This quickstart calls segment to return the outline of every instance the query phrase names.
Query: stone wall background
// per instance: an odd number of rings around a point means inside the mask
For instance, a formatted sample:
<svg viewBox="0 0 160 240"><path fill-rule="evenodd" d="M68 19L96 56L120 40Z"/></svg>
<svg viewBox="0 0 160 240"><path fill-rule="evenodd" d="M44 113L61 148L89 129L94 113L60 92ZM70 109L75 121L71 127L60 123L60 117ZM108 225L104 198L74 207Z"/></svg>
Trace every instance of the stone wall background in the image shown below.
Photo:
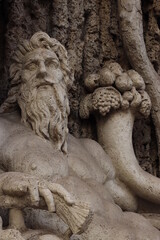
<svg viewBox="0 0 160 240"><path fill-rule="evenodd" d="M70 132L79 137L90 137L96 140L96 127L94 119L90 118L88 121L83 121L79 118L78 111L80 99L85 95L85 89L83 83L85 77L90 73L95 72L103 65L104 61L112 59L120 63L124 69L129 69L130 66L124 51L119 28L117 9L117 0L0 0L0 102L1 104L7 95L9 84L9 77L8 70L11 63L12 55L18 44L22 39L29 38L37 31L41 30L47 32L51 37L55 37L67 48L69 55L75 74L75 81L70 93L71 114L69 122ZM134 127L134 132L133 136L135 152L140 163L143 168L153 174L159 176L159 161L157 155L157 148L154 128L151 117L146 120L137 120ZM149 57L157 72L160 73L160 46L159 42L160 38L160 0L142 0L142 6L144 22L144 36Z"/></svg>

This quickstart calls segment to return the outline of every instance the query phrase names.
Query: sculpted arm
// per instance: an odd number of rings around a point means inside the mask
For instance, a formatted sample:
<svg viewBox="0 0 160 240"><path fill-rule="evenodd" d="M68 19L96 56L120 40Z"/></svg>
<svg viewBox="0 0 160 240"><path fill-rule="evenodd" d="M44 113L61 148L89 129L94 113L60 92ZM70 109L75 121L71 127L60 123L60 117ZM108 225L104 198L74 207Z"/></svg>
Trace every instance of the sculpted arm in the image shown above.
<svg viewBox="0 0 160 240"><path fill-rule="evenodd" d="M11 124L15 130L10 132L10 136L8 134L9 142L6 135L6 142L8 142L7 151L4 151L2 155L3 159L1 164L10 172L4 173L0 175L0 187L1 191L0 200L0 207L11 208L23 208L28 206L36 208L47 209L51 212L56 212L58 216L64 220L68 225L74 233L80 232L85 222L86 224L90 218L90 210L89 206L74 200L72 196L61 185L56 183L57 178L59 178L67 176L68 170L67 160L64 158L62 153L56 153L50 143L31 132L22 125L20 128L20 123L7 122L10 120L5 119L6 126ZM71 221L73 214L76 214L73 221ZM83 217L79 218L82 212L84 212ZM12 134L16 130L16 135ZM5 140L4 145L5 147Z"/></svg>

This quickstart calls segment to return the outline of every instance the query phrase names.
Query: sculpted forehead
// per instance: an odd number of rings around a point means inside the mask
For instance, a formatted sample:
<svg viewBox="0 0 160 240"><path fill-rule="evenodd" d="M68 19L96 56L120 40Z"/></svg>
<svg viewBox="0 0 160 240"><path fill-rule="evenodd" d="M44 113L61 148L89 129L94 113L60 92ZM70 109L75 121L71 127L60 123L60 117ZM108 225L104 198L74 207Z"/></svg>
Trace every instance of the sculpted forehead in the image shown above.
<svg viewBox="0 0 160 240"><path fill-rule="evenodd" d="M39 48L34 50L33 51L26 54L23 60L23 63L35 61L37 61L49 59L53 59L57 61L58 63L59 61L56 54L53 51L46 49Z"/></svg>

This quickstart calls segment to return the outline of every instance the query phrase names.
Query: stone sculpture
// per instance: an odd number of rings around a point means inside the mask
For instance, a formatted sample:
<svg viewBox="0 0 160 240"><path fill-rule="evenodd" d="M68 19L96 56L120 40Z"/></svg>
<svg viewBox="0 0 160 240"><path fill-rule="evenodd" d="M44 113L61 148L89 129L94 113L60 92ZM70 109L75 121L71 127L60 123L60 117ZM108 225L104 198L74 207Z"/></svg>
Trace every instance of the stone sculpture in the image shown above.
<svg viewBox="0 0 160 240"><path fill-rule="evenodd" d="M89 139L76 139L68 133L67 125L69 110L68 91L73 81L73 75L69 65L67 53L64 47L55 39L49 37L46 33L40 32L34 34L30 41L24 41L19 47L15 55L10 69L11 81L11 87L7 99L1 107L0 126L1 131L0 144L0 167L5 173L1 174L0 185L0 207L11 208L9 230L0 230L1 239L39 239L43 240L54 239L84 239L88 240L99 239L121 239L125 240L160 239L160 233L149 221L140 215L132 212L123 212L119 206L115 204L113 199L120 199L119 203L124 209L135 210L137 202L131 189L122 182L121 176L113 165L110 159L99 144ZM121 71L120 66L116 73L102 69L101 74L108 77L100 78L98 73L85 82L91 92L82 103L81 115L86 116L97 109L104 115L113 107L117 110L122 104L122 95L112 85L117 80L116 85L124 92L124 88L115 76ZM21 209L27 206L42 209L47 206L50 212L56 212L68 225L67 231L63 233L64 222L59 223L61 225L58 234L54 228L49 232L26 229ZM82 218L81 224L81 228L75 231L73 226L75 218L70 218L69 222L64 218L69 215L65 207L60 215L59 202L71 209L78 209L78 216ZM132 83L126 73L125 78L128 93L124 93L124 108L130 103L132 96L136 96L136 87L131 91ZM36 220L41 220L41 228L44 228L48 215L43 219L41 211L33 210L35 218L32 227L36 227ZM104 111L99 96L102 90L102 95L113 99ZM84 228L83 223L87 226L90 219L90 211L84 203L89 203L93 213L92 220L87 229ZM143 112L150 107L148 97L142 111ZM115 198L115 191L118 195ZM17 228L11 231L12 227ZM55 220L57 225L59 220ZM89 101L92 97L93 102Z"/></svg>
<svg viewBox="0 0 160 240"><path fill-rule="evenodd" d="M131 70L124 72L118 63L107 62L97 75L92 74L85 79L85 83L87 88L91 93L87 95L81 103L80 113L82 118L88 118L90 113L96 114L98 139L100 143L111 158L115 168L119 180L126 184L133 194L133 198L136 195L142 198L158 204L160 203L159 194L159 179L149 174L141 169L135 156L132 143L132 137L133 125L135 118L138 115L145 117L149 116L151 108L151 101L145 89L145 84L142 77L135 71ZM115 202L121 206L124 210L137 210L137 203L131 199L130 206L120 200L112 184L108 183L107 184L114 197ZM91 77L93 81L90 81ZM90 83L90 82L92 82L92 87Z"/></svg>

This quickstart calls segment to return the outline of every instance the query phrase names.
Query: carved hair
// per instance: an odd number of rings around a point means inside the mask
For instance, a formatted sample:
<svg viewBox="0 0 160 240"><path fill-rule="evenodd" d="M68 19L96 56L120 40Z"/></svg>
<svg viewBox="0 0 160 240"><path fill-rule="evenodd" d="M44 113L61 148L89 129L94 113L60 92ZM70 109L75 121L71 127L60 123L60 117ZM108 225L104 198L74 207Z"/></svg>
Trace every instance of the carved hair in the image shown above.
<svg viewBox="0 0 160 240"><path fill-rule="evenodd" d="M63 72L64 79L63 79L65 84L66 84L67 89L71 89L70 88L73 82L73 74L70 68L69 67L69 62L67 52L63 45L60 44L60 42L53 38L50 38L46 33L42 32L38 32L34 34L30 40L24 40L23 43L18 46L18 50L15 53L13 57L13 63L10 68L10 76L11 80L10 85L10 89L8 93L8 97L5 101L1 106L0 108L0 112L10 112L16 110L17 106L18 106L17 102L17 98L19 93L19 91L21 84L22 79L21 78L21 73L24 56L28 53L38 48L42 48L50 50L54 52L57 56L59 60L62 72Z"/></svg>

